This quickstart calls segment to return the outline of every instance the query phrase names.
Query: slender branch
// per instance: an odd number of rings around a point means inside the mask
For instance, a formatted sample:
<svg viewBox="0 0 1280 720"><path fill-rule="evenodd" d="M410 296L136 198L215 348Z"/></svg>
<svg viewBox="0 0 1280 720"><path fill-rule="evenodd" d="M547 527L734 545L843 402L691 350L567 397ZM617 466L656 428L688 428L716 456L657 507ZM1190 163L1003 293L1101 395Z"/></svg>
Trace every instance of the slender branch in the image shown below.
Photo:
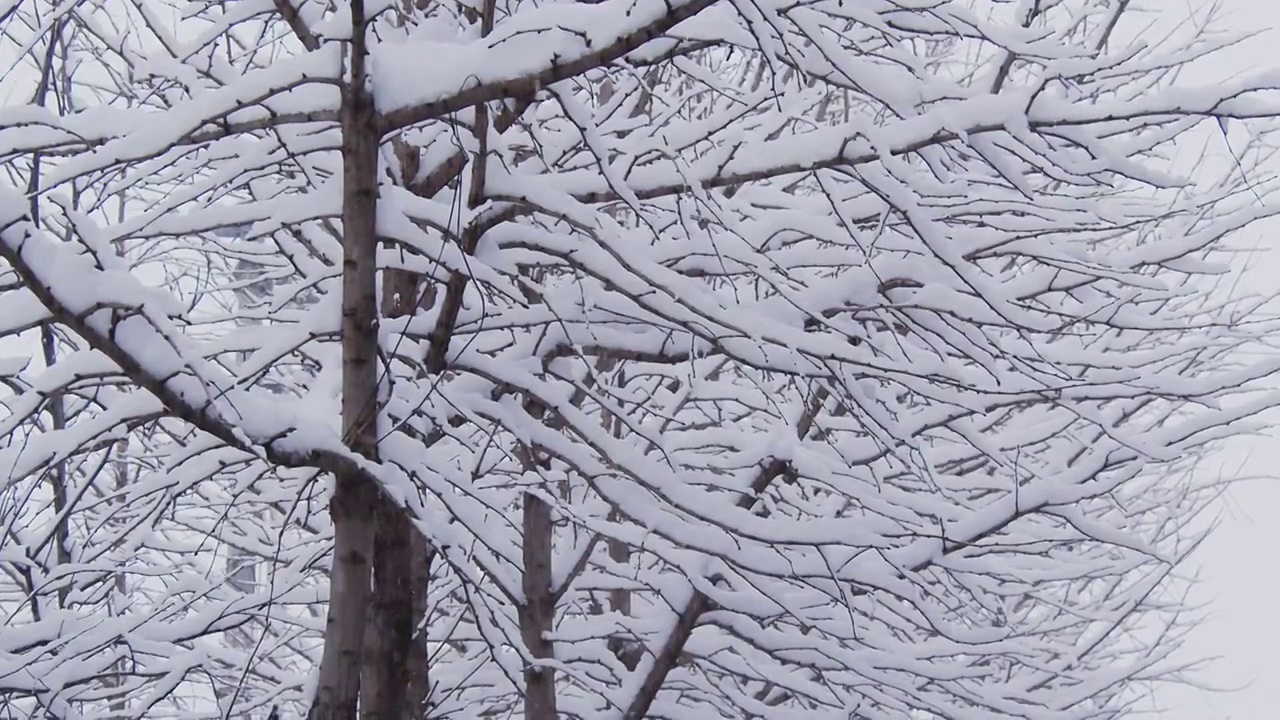
<svg viewBox="0 0 1280 720"><path fill-rule="evenodd" d="M302 19L297 9L293 5L291 0L273 0L275 6L282 19L287 23L295 36L307 51L316 51L320 45L320 41Z"/></svg>
<svg viewBox="0 0 1280 720"><path fill-rule="evenodd" d="M475 83L463 91L434 100L385 112L382 118L382 130L388 133L484 103L509 98L531 97L541 88L574 77L619 59L715 4L719 0L685 0L681 2L665 2L665 11L652 21L625 31L599 49L592 49L593 43L586 43L578 54L560 54L558 45L550 44L538 50L549 53L542 68L533 72ZM621 6L631 7L637 4L634 0L608 0L597 5L578 9L579 13L602 12L619 12ZM505 55L502 43L511 40L506 34L498 33L488 43L490 48ZM637 17L653 8L636 8ZM493 68L503 67L506 63L498 62Z"/></svg>
<svg viewBox="0 0 1280 720"><path fill-rule="evenodd" d="M690 599L677 615L676 623L669 632L661 647L645 667L644 675L623 716L624 720L643 720L666 680L667 675L674 668L683 652L685 646L702 615L711 608L711 601L704 593L694 590ZM743 493L737 502L739 508L750 509L773 482L791 471L787 461L775 459L763 465L751 483L749 492ZM816 392L796 424L796 437L804 439L811 431L829 392L824 386Z"/></svg>
<svg viewBox="0 0 1280 720"><path fill-rule="evenodd" d="M866 126L857 122L807 133L802 151L798 151L795 137L740 144L731 151L719 151L717 157L733 157L731 162L706 161L680 171L636 171L626 184L629 192L639 199L651 199L687 192L691 185L712 189L835 168L846 168L878 162L885 155L902 156L978 135L1007 132L1007 110L984 96L972 102L964 101L955 110L972 120L959 130L941 112L913 117L874 131L879 143L865 139ZM1162 106L1131 109L1090 106L1098 114L1089 116L1085 108L1059 107L1059 117L1030 120L1028 128L1045 134L1061 128L1156 119L1161 117L1248 118L1265 117L1263 109L1251 110L1246 102L1234 103L1244 95L1274 88L1260 87L1226 93L1216 92L1210 97L1191 95L1175 97ZM611 188L600 187L598 173L583 171L546 176L544 186L563 190L581 203L610 203L625 199ZM528 200L498 193L493 198L520 201ZM787 158L777 163L774 158Z"/></svg>

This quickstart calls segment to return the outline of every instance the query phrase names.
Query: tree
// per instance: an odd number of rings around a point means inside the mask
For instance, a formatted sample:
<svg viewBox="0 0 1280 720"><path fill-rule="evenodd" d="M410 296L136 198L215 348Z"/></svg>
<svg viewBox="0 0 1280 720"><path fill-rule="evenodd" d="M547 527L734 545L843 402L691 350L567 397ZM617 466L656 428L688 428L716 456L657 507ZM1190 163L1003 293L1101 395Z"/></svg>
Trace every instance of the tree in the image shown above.
<svg viewBox="0 0 1280 720"><path fill-rule="evenodd" d="M264 716L275 707L317 719L523 716L527 718L1106 718L1124 714L1143 682L1168 675L1183 619L1172 571L1201 538L1191 522L1217 489L1189 475L1197 457L1274 405L1260 304L1217 282L1235 236L1266 216L1274 76L1188 88L1178 70L1235 40L1203 31L1163 47L1127 42L1119 22L1135 11L1128 0L769 2L686 0L230 3L175 7L158 0L13 5L4 45L64 100L54 109L41 97L0 110L0 145L9 175L0 223L5 335L19 356L32 331L51 337L44 363L6 362L5 613L0 693L18 716ZM1210 128L1235 157L1179 176L1174 156ZM235 577L252 557L256 583ZM262 302L234 302L250 284Z"/></svg>

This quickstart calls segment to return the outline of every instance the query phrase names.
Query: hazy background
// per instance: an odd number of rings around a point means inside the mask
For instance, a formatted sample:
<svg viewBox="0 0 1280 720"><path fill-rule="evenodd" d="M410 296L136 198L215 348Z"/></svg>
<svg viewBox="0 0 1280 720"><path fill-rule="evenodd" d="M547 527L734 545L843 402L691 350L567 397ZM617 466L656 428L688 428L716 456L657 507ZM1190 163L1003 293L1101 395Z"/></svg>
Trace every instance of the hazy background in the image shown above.
<svg viewBox="0 0 1280 720"><path fill-rule="evenodd" d="M1182 655L1186 660L1215 655L1218 659L1199 677L1232 692L1207 692L1189 688L1159 687L1154 698L1164 708L1154 714L1160 720L1280 720L1280 557L1280 480L1252 480L1233 487L1221 509L1221 524L1184 572L1198 574L1201 579L1192 600L1204 604L1210 616L1192 631ZM1219 66L1202 69L1211 74L1246 72L1280 67L1280 0L1222 0L1233 26L1262 32L1261 36L1222 55ZM1221 460L1228 475L1280 476L1280 435L1237 442ZM1272 240L1280 235L1280 221L1253 230L1263 248L1245 274L1245 283L1260 291L1280 292L1280 245ZM1170 15L1184 15L1188 7L1197 13L1216 3L1211 0L1165 0ZM1210 79L1187 77L1189 81Z"/></svg>

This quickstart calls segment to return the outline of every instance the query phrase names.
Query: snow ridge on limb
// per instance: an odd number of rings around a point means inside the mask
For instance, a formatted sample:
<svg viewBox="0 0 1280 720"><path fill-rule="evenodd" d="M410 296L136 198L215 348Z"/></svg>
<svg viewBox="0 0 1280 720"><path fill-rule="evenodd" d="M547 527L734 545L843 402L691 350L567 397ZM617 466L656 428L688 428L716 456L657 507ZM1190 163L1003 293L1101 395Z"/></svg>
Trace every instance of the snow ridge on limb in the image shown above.
<svg viewBox="0 0 1280 720"><path fill-rule="evenodd" d="M309 677L338 633L325 626L325 601L358 573L332 574L331 474L356 475L395 501L375 512L373 613L348 601L335 680L381 706L426 703L428 716L743 718L1098 718L1122 715L1134 684L1167 670L1170 645L1142 633L1185 622L1165 600L1170 570L1199 540L1187 524L1215 489L1188 476L1197 457L1277 401L1259 390L1276 363L1253 356L1271 329L1250 317L1258 304L1212 286L1234 235L1273 213L1267 176L1270 76L1186 91L1168 85L1168 69L1228 42L1220 38L1163 50L1108 39L1126 2L786 2L689 4L536 2L378 3L347 27L348 4L266 2L203 5L173 33L144 0L126 52L79 33L76 53L101 50L113 72L73 95L79 118L24 113L61 131L4 129L16 178L38 171L44 212L23 220L17 194L0 241L9 336L54 318L62 347L51 368L0 362L13 475L0 507L0 607L13 614L11 677L27 666L58 682L0 684L25 707L69 707L95 716L304 714L317 693ZM1205 160L1186 178L1169 158L1201 120L1218 115L1259 131L1225 169ZM338 112L355 110L332 49L351 51L361 23L381 126L339 133ZM340 398L363 455L339 446ZM51 427L51 396L70 408L66 428ZM344 360L362 361L361 387L344 382ZM412 688L400 656L429 666ZM58 526L70 527L65 557L52 552ZM423 540L411 559L386 541ZM149 134L139 118L174 120ZM182 305L140 288L161 285ZM117 88L109 108L97 88Z"/></svg>
<svg viewBox="0 0 1280 720"><path fill-rule="evenodd" d="M130 380L152 394L172 414L233 447L284 467L342 471L372 476L371 465L343 447L340 437L324 419L305 416L280 398L258 391L237 387L234 378L202 358L194 344L170 319L175 307L163 291L145 287L129 273L101 269L111 258L96 258L86 250L79 252L35 227L25 212L26 199L13 189L3 189L0 199L8 213L0 218L0 255L17 271L29 289L58 321L68 326L119 367Z"/></svg>

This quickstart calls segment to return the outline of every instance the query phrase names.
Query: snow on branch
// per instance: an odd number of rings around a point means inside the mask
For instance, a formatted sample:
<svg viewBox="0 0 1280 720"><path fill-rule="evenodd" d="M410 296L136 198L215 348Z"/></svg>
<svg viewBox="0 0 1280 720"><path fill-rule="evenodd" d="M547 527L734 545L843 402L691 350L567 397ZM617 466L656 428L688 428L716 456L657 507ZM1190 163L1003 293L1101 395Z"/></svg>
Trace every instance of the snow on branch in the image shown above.
<svg viewBox="0 0 1280 720"><path fill-rule="evenodd" d="M202 358L198 348L174 325L173 318L181 311L163 291L146 287L126 271L112 270L115 259L62 243L35 227L27 214L25 197L8 188L0 198L6 213L0 217L0 256L9 262L55 319L77 332L96 350L115 362L124 374L159 400L168 412L235 448L287 467L314 467L331 473L342 469L358 473L369 472L365 463L343 446L340 437L324 419L307 415L297 404L253 390L237 387L234 378Z"/></svg>
<svg viewBox="0 0 1280 720"><path fill-rule="evenodd" d="M39 49L37 76L9 79L33 102L0 110L0 157L12 185L0 193L0 467L0 610L8 620L0 697L29 713L112 717L343 716L341 708L398 707L387 716L578 718L1071 719L1122 715L1139 684L1176 668L1169 654L1188 621L1166 597L1183 588L1173 571L1204 536L1194 520L1220 488L1198 465L1224 439L1259 428L1280 401L1269 301L1233 291L1231 259L1253 226L1274 216L1278 74L1188 88L1173 71L1232 44L1209 31L1163 44L1131 36L1129 2L590 0L255 2L194 5L179 17L159 0L114 1L50 27L40 0L2 43Z"/></svg>

